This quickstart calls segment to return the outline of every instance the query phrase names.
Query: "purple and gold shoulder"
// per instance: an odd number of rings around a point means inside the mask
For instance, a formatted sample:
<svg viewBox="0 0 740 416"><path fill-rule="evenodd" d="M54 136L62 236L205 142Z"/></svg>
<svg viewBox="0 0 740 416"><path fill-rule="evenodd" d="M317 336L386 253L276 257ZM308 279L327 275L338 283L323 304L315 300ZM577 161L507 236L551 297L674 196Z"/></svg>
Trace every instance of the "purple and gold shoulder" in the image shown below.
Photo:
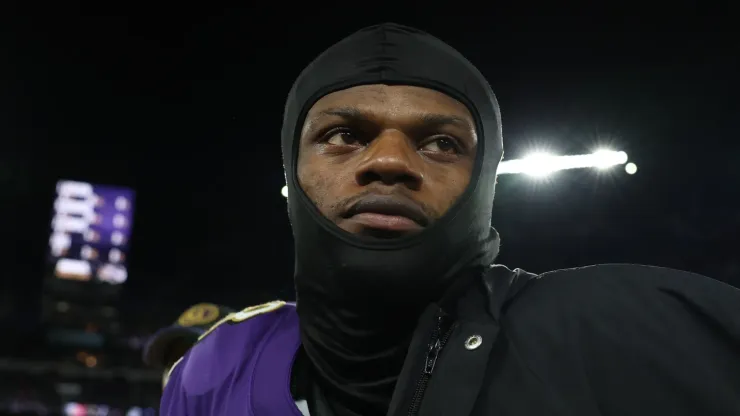
<svg viewBox="0 0 740 416"><path fill-rule="evenodd" d="M295 304L282 301L274 301L250 307L227 315L216 323L200 337L197 343L177 362L173 366L169 373L170 383L175 380L191 394L196 394L211 390L233 376L254 353L266 336L295 314Z"/></svg>

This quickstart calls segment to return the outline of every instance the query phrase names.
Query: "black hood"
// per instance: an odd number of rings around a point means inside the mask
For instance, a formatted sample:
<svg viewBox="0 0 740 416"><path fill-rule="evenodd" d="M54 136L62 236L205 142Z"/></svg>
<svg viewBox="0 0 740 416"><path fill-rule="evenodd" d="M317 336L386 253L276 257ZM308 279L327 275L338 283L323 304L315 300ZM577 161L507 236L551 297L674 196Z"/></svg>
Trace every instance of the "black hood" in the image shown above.
<svg viewBox="0 0 740 416"><path fill-rule="evenodd" d="M415 29L395 24L383 24L362 29L329 48L301 73L290 92L286 104L282 132L282 147L288 191L288 208L295 241L295 281L303 347L313 365L318 385L324 389L336 415L385 414L408 349L410 339L422 309L439 298L452 282L468 281L465 276L480 275L493 261L498 251L498 235L490 225L497 168L503 153L499 108L491 88L476 68L454 49L430 35ZM444 216L418 234L394 240L357 236L344 231L323 216L299 186L296 169L300 136L306 114L319 99L332 92L367 84L405 85L424 87L442 92L464 104L475 119L478 145L473 172L467 190Z"/></svg>
<svg viewBox="0 0 740 416"><path fill-rule="evenodd" d="M300 75L291 89L286 103L282 132L282 148L288 191L288 208L295 240L296 282L299 298L306 282L309 290L332 291L321 295L338 296L348 300L375 294L395 295L407 301L411 289L424 298L424 292L439 290L462 268L473 264L490 265L497 251L498 237L490 225L497 167L502 157L503 149L499 108L495 97L488 83L476 68L456 50L433 36L419 30L395 24L387 23L362 29L329 48L311 63ZM413 85L438 90L465 104L475 119L478 138L477 155L469 187L458 201L442 218L419 234L397 240L377 239L352 235L342 230L323 216L300 188L296 175L297 152L302 126L307 113L316 101L332 92L367 84Z"/></svg>

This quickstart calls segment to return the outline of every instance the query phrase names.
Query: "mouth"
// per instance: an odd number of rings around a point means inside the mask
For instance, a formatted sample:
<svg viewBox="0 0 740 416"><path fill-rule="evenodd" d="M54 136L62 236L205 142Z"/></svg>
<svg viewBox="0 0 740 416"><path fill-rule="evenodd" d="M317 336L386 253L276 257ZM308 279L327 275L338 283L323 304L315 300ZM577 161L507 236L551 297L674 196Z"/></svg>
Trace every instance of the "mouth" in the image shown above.
<svg viewBox="0 0 740 416"><path fill-rule="evenodd" d="M370 195L358 201L347 210L343 217L359 225L364 231L368 231L372 235L390 235L421 230L428 225L430 221L428 217L418 205L405 197L385 195Z"/></svg>

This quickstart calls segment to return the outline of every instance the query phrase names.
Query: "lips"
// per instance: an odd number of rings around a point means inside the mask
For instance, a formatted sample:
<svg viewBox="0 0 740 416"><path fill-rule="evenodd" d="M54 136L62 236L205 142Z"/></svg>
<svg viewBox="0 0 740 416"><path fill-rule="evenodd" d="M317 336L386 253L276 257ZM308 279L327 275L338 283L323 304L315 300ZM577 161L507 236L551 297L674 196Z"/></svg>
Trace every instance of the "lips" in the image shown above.
<svg viewBox="0 0 740 416"><path fill-rule="evenodd" d="M428 225L430 221L427 216L419 206L408 198L400 196L378 195L370 195L358 201L348 209L344 216L345 218L350 219L370 228L382 229L394 231L408 231L422 228Z"/></svg>

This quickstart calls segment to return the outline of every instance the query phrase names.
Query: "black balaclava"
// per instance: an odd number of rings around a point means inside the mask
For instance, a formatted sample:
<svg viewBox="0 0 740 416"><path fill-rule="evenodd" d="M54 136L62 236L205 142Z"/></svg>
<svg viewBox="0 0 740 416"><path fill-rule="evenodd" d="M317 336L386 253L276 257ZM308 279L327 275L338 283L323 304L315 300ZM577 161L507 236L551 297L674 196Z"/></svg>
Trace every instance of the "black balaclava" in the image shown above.
<svg viewBox="0 0 740 416"><path fill-rule="evenodd" d="M413 28L387 23L362 29L329 48L311 63L296 80L287 99L282 130L282 147L288 191L288 208L295 241L295 281L303 346L312 364L316 379L337 414L385 414L415 326L422 309L440 298L453 281L476 275L492 263L498 251L498 235L490 226L497 168L503 153L499 107L490 86L477 69L456 50L433 36ZM300 136L307 112L323 96L336 91L368 84L409 85L437 90L463 103L474 117L478 137L477 154L470 182L466 190L444 216L418 234L397 239L376 239L347 233L322 215L300 187L296 173Z"/></svg>

